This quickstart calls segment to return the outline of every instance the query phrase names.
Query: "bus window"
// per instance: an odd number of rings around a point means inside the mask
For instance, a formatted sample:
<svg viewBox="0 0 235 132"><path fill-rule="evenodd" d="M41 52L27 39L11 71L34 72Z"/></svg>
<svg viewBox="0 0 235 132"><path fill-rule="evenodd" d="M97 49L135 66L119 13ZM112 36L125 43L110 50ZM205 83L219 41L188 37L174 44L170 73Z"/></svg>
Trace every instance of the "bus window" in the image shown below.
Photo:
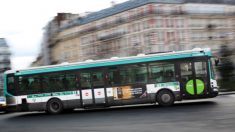
<svg viewBox="0 0 235 132"><path fill-rule="evenodd" d="M209 72L210 70L211 79L215 79L215 71L213 70L215 70L211 61L209 61L209 70L210 68Z"/></svg>
<svg viewBox="0 0 235 132"><path fill-rule="evenodd" d="M192 65L192 63L188 62L190 63L182 63L180 64L181 78L182 82L185 83L189 80L193 78Z"/></svg>
<svg viewBox="0 0 235 132"><path fill-rule="evenodd" d="M54 74L46 74L42 76L42 83L43 91L46 92L58 92L67 90L67 87L65 81L65 76L62 72L62 74L56 73L52 73Z"/></svg>
<svg viewBox="0 0 235 132"><path fill-rule="evenodd" d="M124 85L128 84L141 83L146 83L147 81L147 68L145 64L141 64L137 65L123 66L118 69L116 68L110 68L108 75L109 83L112 86Z"/></svg>
<svg viewBox="0 0 235 132"><path fill-rule="evenodd" d="M76 85L76 75L68 74L67 75L61 74L47 74L42 77L42 81L43 91L46 92L57 92L69 90L75 90L77 86Z"/></svg>
<svg viewBox="0 0 235 132"><path fill-rule="evenodd" d="M42 77L42 81L43 91L46 92L51 92L50 87L50 80L48 76L49 75L45 75Z"/></svg>
<svg viewBox="0 0 235 132"><path fill-rule="evenodd" d="M120 74L119 70L115 67L111 67L109 70L108 75L108 84L111 86L118 86L116 85L120 84Z"/></svg>
<svg viewBox="0 0 235 132"><path fill-rule="evenodd" d="M64 81L65 86L66 85L67 90L76 90L77 88L77 76L72 74L68 74L67 73L66 78Z"/></svg>
<svg viewBox="0 0 235 132"><path fill-rule="evenodd" d="M8 77L7 80L7 92L9 92L11 94L15 95L16 91L15 93L14 84L14 77Z"/></svg>
<svg viewBox="0 0 235 132"><path fill-rule="evenodd" d="M51 90L51 92L55 92L64 91L65 90L65 86L63 82L63 79L66 77L62 74L60 75L56 74L58 75L54 74L56 75L49 76L49 86Z"/></svg>
<svg viewBox="0 0 235 132"><path fill-rule="evenodd" d="M147 68L145 64L140 64L138 65L134 65L130 68L132 68L132 73L134 78L134 82L137 83L146 83L147 81Z"/></svg>
<svg viewBox="0 0 235 132"><path fill-rule="evenodd" d="M36 76L34 77L32 77L28 78L29 82L29 88L30 94L31 92L34 93L38 93L36 92L40 91L41 87L40 80L40 78Z"/></svg>
<svg viewBox="0 0 235 132"><path fill-rule="evenodd" d="M41 84L39 76L34 76L26 77L20 76L19 79L19 91L21 94L25 94L30 93L28 94L33 94L37 93L41 91Z"/></svg>
<svg viewBox="0 0 235 132"><path fill-rule="evenodd" d="M134 82L134 79L131 67L129 66L130 67L126 66L122 66L124 67L120 67L120 81L121 85L123 85L130 84Z"/></svg>
<svg viewBox="0 0 235 132"><path fill-rule="evenodd" d="M207 68L206 64L207 66L206 62L195 62L194 65L195 65L195 69L196 77L199 78L203 78L207 76Z"/></svg>
<svg viewBox="0 0 235 132"><path fill-rule="evenodd" d="M80 81L81 87L82 89L87 88L91 88L91 77L90 73L81 73L80 76Z"/></svg>
<svg viewBox="0 0 235 132"><path fill-rule="evenodd" d="M206 87L208 83L206 82L208 82L207 79L208 79L207 76L207 63L205 62L194 62L195 74L196 74L196 78L199 82L199 80L203 82L204 83L204 87ZM198 85L200 84L198 84L197 83L197 87L201 87L199 86ZM206 91L205 89L204 91Z"/></svg>
<svg viewBox="0 0 235 132"><path fill-rule="evenodd" d="M19 92L22 93L25 91L26 92L29 88L29 83L28 78L24 77L21 77L20 75L19 80Z"/></svg>
<svg viewBox="0 0 235 132"><path fill-rule="evenodd" d="M175 80L175 71L174 64L169 64L165 63L167 64L161 63L154 63L149 65L150 75L150 82L153 83L169 82L174 82Z"/></svg>
<svg viewBox="0 0 235 132"><path fill-rule="evenodd" d="M95 88L99 88L100 86L100 88L104 87L104 82L103 73L99 72L96 72L92 74L92 80L94 89Z"/></svg>

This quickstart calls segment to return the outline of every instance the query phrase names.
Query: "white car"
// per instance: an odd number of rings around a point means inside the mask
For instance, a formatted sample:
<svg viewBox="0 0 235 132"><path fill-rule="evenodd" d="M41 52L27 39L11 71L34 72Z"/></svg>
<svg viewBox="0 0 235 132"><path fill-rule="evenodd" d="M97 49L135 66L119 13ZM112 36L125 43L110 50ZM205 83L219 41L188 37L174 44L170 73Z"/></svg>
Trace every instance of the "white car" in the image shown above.
<svg viewBox="0 0 235 132"><path fill-rule="evenodd" d="M0 111L5 111L6 107L6 101L5 97L1 96L0 97Z"/></svg>

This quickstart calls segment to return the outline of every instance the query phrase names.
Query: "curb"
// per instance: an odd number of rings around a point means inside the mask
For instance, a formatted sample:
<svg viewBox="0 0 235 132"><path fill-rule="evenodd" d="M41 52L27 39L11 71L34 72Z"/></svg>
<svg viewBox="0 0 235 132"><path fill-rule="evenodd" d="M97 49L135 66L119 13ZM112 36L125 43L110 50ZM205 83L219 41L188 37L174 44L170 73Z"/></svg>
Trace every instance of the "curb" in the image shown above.
<svg viewBox="0 0 235 132"><path fill-rule="evenodd" d="M234 90L233 92L219 92L219 95L228 95L235 94Z"/></svg>

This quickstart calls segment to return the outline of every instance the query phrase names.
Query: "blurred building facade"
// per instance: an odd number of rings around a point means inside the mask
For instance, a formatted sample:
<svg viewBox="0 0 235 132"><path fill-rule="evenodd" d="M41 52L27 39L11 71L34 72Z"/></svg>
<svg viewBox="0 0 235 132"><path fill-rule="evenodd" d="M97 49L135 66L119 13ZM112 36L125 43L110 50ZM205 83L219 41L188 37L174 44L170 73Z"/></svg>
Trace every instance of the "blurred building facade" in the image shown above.
<svg viewBox="0 0 235 132"><path fill-rule="evenodd" d="M78 14L66 13L58 13L44 28L44 32L41 45L41 50L38 56L35 61L30 65L33 66L37 66L48 65L52 64L52 60L51 55L53 48L53 44L56 43L57 40L55 39L59 32L59 30L63 24L67 23L71 20L73 20L77 18L78 16Z"/></svg>
<svg viewBox="0 0 235 132"><path fill-rule="evenodd" d="M234 42L235 38L235 24L234 26L235 20L235 5L233 2L233 5L221 4L187 4L185 5L185 9L189 15L188 14L189 20L189 25L188 25L190 30L189 35L190 33L190 42L189 44L191 48L198 47L205 48L203 47L208 47L212 49L215 54L218 54L219 51L221 46L225 44L230 45Z"/></svg>
<svg viewBox="0 0 235 132"><path fill-rule="evenodd" d="M48 51L49 64L56 64L64 62L70 62L83 61L89 59L102 59L116 56L119 57L136 55L140 53L163 52L191 49L197 47L203 48L207 47L212 48L215 53L217 52L221 44L234 42L235 38L234 31L235 33L235 1L229 0L207 0L203 1L199 0L136 0L132 0L119 4L115 4L111 7L97 12L92 13L82 17L79 17L68 22L56 29L56 33L53 37L48 37L46 49L42 51ZM45 57L45 53L41 55Z"/></svg>
<svg viewBox="0 0 235 132"><path fill-rule="evenodd" d="M4 95L3 94L3 73L7 70L11 69L10 55L11 55L9 48L9 46L7 44L5 39L4 38L0 38L0 96Z"/></svg>

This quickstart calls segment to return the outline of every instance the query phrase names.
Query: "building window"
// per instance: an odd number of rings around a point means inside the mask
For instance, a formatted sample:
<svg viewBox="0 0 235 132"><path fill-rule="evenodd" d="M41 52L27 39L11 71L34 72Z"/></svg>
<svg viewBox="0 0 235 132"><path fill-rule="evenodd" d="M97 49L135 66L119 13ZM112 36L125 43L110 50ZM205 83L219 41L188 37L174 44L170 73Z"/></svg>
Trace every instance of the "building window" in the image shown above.
<svg viewBox="0 0 235 132"><path fill-rule="evenodd" d="M158 28L162 28L163 27L163 23L162 19L156 19L156 24L154 25Z"/></svg>
<svg viewBox="0 0 235 132"><path fill-rule="evenodd" d="M151 28L157 27L155 26L156 24L156 19L149 19L148 21L150 29Z"/></svg>
<svg viewBox="0 0 235 132"><path fill-rule="evenodd" d="M149 4L151 5L148 5L148 11L150 14L154 13L155 8L153 4Z"/></svg>
<svg viewBox="0 0 235 132"><path fill-rule="evenodd" d="M131 47L141 46L139 45L141 45L140 36L138 35L134 35L129 38L129 43Z"/></svg>
<svg viewBox="0 0 235 132"><path fill-rule="evenodd" d="M150 45L154 45L158 43L158 32L151 32L150 34L149 32Z"/></svg>
<svg viewBox="0 0 235 132"><path fill-rule="evenodd" d="M181 41L185 41L186 40L185 33L184 31L180 31L179 34L180 39Z"/></svg>
<svg viewBox="0 0 235 132"><path fill-rule="evenodd" d="M168 27L174 27L174 22L172 18L167 18L166 20L165 18L166 26L166 27L170 28Z"/></svg>
<svg viewBox="0 0 235 132"><path fill-rule="evenodd" d="M168 41L175 41L176 40L175 37L175 32L167 32L167 37Z"/></svg>

